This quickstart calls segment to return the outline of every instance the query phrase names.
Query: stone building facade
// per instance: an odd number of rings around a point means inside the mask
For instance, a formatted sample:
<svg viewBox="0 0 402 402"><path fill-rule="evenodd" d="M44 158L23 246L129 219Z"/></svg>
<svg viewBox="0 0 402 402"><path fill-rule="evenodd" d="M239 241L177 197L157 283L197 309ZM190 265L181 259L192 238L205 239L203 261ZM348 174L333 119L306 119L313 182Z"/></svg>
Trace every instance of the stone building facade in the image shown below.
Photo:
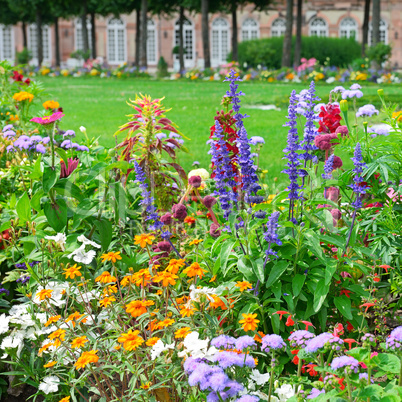
<svg viewBox="0 0 402 402"><path fill-rule="evenodd" d="M335 37L348 37L352 36L361 42L362 32L364 0L356 0L348 1L310 0L303 3L303 36L313 35ZM135 57L136 14L122 15L118 18L112 16L108 18L99 17L96 21L96 43L97 55L109 64L114 66L124 63L133 64ZM285 1L276 2L270 11L256 12L251 4L238 10L238 41L283 35L285 28ZM160 57L163 56L171 68L178 69L177 56L173 55L173 49L178 42L178 16L169 17L149 16L147 53L149 69L155 68ZM383 42L393 46L392 63L395 68L402 66L402 0L382 0L380 35ZM232 24L230 15L212 13L209 17L211 62L214 67L224 64L231 47ZM187 14L184 27L185 55L185 68L202 67L204 62L203 57L201 29L201 14ZM82 48L82 32L80 19L59 21L61 58L63 66L72 66L75 62L70 53ZM21 26L0 26L0 59L15 60L15 52L23 49L23 38ZM43 28L44 64L55 64L55 38L54 27L50 26ZM36 48L36 26L31 24L28 28L28 47L33 53L32 65L37 63ZM372 30L370 26L369 43ZM92 29L89 21L88 28Z"/></svg>

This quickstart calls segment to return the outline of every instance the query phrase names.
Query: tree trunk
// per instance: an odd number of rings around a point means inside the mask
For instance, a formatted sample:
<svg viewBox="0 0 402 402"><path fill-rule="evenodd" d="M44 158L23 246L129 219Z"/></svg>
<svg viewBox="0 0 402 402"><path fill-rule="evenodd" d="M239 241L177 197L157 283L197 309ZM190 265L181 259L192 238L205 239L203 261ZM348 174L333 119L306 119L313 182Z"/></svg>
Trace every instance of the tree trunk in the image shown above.
<svg viewBox="0 0 402 402"><path fill-rule="evenodd" d="M370 6L371 0L365 0L364 15L362 30L363 37L362 38L362 57L364 57L366 53L366 49L368 42L369 24L370 10Z"/></svg>
<svg viewBox="0 0 402 402"><path fill-rule="evenodd" d="M179 9L179 66L180 64L179 70L180 74L183 74L185 69L184 60L184 38L183 34L184 16L184 7L181 6Z"/></svg>
<svg viewBox="0 0 402 402"><path fill-rule="evenodd" d="M148 1L146 0L141 0L141 33L140 56L140 67L146 69L147 67L147 35L148 37L147 23Z"/></svg>
<svg viewBox="0 0 402 402"><path fill-rule="evenodd" d="M202 27L202 39L203 45L204 67L206 68L210 68L211 66L210 54L209 37L209 25L208 21L209 5L208 0L201 0Z"/></svg>
<svg viewBox="0 0 402 402"><path fill-rule="evenodd" d="M27 42L27 32L26 23L24 22L22 22L22 27L23 43L23 47L26 48L28 47Z"/></svg>
<svg viewBox="0 0 402 402"><path fill-rule="evenodd" d="M286 28L283 43L282 63L282 67L291 67L291 54L292 40L293 18L293 0L286 0Z"/></svg>
<svg viewBox="0 0 402 402"><path fill-rule="evenodd" d="M135 65L138 69L139 66L140 58L140 47L141 27L141 18L140 9L136 9L136 24L135 43Z"/></svg>
<svg viewBox="0 0 402 402"><path fill-rule="evenodd" d="M237 16L237 5L235 1L233 1L232 6L231 12L232 14L232 60L237 62L238 60L238 37Z"/></svg>
<svg viewBox="0 0 402 402"><path fill-rule="evenodd" d="M37 52L38 66L41 66L43 61L43 41L42 20L42 16L40 10L36 10L36 19L37 39Z"/></svg>
<svg viewBox="0 0 402 402"><path fill-rule="evenodd" d="M94 60L97 56L96 45L96 22L95 17L96 17L94 12L91 12L90 16L91 20L91 35L92 47L91 51L92 53L92 57Z"/></svg>
<svg viewBox="0 0 402 402"><path fill-rule="evenodd" d="M301 59L302 34L302 6L303 0L297 0L297 10L296 31L296 38L295 47L294 60L294 64L297 68L300 65Z"/></svg>
<svg viewBox="0 0 402 402"><path fill-rule="evenodd" d="M83 11L81 17L81 27L82 37L83 49L82 49L85 55L85 57L88 57L89 51L89 41L87 25L87 3L85 0L83 3Z"/></svg>
<svg viewBox="0 0 402 402"><path fill-rule="evenodd" d="M55 35L55 59L56 67L60 67L60 61L61 63L60 56L60 46L59 27L59 21L58 17L55 17L54 21Z"/></svg>
<svg viewBox="0 0 402 402"><path fill-rule="evenodd" d="M380 17L381 11L380 0L373 0L372 20L372 24L373 46L380 42Z"/></svg>

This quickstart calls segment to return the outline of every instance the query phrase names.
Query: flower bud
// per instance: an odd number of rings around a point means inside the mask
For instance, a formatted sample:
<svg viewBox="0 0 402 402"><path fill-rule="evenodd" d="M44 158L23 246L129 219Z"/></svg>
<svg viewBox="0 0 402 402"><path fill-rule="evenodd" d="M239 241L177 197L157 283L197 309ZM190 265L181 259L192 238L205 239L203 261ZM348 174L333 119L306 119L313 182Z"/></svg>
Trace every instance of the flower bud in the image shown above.
<svg viewBox="0 0 402 402"><path fill-rule="evenodd" d="M216 238L220 236L221 235L221 231L219 225L212 223L210 227L210 228L209 232L211 236Z"/></svg>
<svg viewBox="0 0 402 402"><path fill-rule="evenodd" d="M187 215L187 211L185 206L182 204L175 204L172 208L174 218L179 220L180 221L184 221Z"/></svg>
<svg viewBox="0 0 402 402"><path fill-rule="evenodd" d="M163 224L166 225L170 225L172 222L172 216L168 211L167 213L163 215L160 219Z"/></svg>
<svg viewBox="0 0 402 402"><path fill-rule="evenodd" d="M197 188L199 188L201 185L202 180L200 176L191 176L189 179L189 184L194 187Z"/></svg>
<svg viewBox="0 0 402 402"><path fill-rule="evenodd" d="M346 112L348 111L348 101L346 100L341 100L340 103L340 110L345 113Z"/></svg>
<svg viewBox="0 0 402 402"><path fill-rule="evenodd" d="M384 95L384 90L381 88L377 90L378 95L381 97Z"/></svg>
<svg viewBox="0 0 402 402"><path fill-rule="evenodd" d="M204 204L206 208L210 209L213 205L215 205L217 201L216 198L210 195L206 195L203 200L203 204Z"/></svg>

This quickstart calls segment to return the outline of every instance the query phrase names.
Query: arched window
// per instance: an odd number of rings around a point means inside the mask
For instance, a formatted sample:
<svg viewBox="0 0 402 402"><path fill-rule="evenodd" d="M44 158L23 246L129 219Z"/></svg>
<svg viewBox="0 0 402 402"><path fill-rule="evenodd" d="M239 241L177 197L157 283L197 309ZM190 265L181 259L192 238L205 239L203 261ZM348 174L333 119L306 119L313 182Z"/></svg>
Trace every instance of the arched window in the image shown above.
<svg viewBox="0 0 402 402"><path fill-rule="evenodd" d="M195 37L194 32L194 28L193 24L189 19L185 18L183 22L183 35L184 49L185 51L184 56L185 68L192 68L194 65L195 56L194 51L195 50L194 41ZM177 20L175 24L175 39L174 46L179 46L179 20ZM174 55L175 60L178 60L179 58L177 54Z"/></svg>
<svg viewBox="0 0 402 402"><path fill-rule="evenodd" d="M127 60L126 51L126 30L124 22L118 18L112 18L108 20L107 33L107 56L109 64L119 64L123 63Z"/></svg>
<svg viewBox="0 0 402 402"><path fill-rule="evenodd" d="M310 36L328 37L328 24L323 18L317 17L313 19L312 19L309 26L309 32Z"/></svg>
<svg viewBox="0 0 402 402"><path fill-rule="evenodd" d="M380 42L385 43L383 44L388 44L388 25L386 21L382 19L380 21ZM371 46L373 43L373 33L372 22L370 22L369 25L369 45Z"/></svg>
<svg viewBox="0 0 402 402"><path fill-rule="evenodd" d="M76 19L75 24L75 50L83 50L84 48L84 44L82 27L82 23L81 19ZM92 26L91 22L87 19L88 44L90 51L92 48L92 36L91 34Z"/></svg>
<svg viewBox="0 0 402 402"><path fill-rule="evenodd" d="M345 17L340 23L340 37L343 38L353 38L357 40L358 26L357 22L353 18L349 17Z"/></svg>
<svg viewBox="0 0 402 402"><path fill-rule="evenodd" d="M10 26L0 25L0 60L7 60L11 62L14 62L14 43L13 30L12 26Z"/></svg>
<svg viewBox="0 0 402 402"><path fill-rule="evenodd" d="M211 46L212 44L212 55L211 59L213 67L216 67L222 64L226 63L229 50L229 25L227 21L223 18L216 18L212 23Z"/></svg>
<svg viewBox="0 0 402 402"><path fill-rule="evenodd" d="M257 39L259 36L259 25L257 21L252 18L248 18L246 19L245 19L242 25L242 41Z"/></svg>
<svg viewBox="0 0 402 402"><path fill-rule="evenodd" d="M32 54L32 58L31 63L38 65L37 33L37 29L36 24L30 24L28 31L28 48ZM42 26L42 35L43 57L43 62L47 64L51 63L51 45L50 28L47 26Z"/></svg>
<svg viewBox="0 0 402 402"><path fill-rule="evenodd" d="M153 65L157 64L157 42L156 27L155 23L152 19L148 19L147 24L147 63Z"/></svg>
<svg viewBox="0 0 402 402"><path fill-rule="evenodd" d="M286 29L286 22L284 18L277 18L272 22L271 29L271 36L273 37L277 37L284 36Z"/></svg>

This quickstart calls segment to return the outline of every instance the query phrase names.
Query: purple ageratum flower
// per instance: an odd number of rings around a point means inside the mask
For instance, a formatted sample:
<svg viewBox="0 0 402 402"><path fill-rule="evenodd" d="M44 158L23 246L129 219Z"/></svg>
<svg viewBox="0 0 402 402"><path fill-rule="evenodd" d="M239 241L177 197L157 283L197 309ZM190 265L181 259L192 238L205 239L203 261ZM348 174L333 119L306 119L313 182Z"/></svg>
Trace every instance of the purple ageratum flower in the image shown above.
<svg viewBox="0 0 402 402"><path fill-rule="evenodd" d="M315 353L320 352L326 349L341 350L341 345L345 342L338 337L335 336L330 333L326 332L327 333L323 333L308 341L306 347L303 349L308 353Z"/></svg>
<svg viewBox="0 0 402 402"><path fill-rule="evenodd" d="M334 159L335 155L333 154L329 156L329 157L325 163L324 168L324 174L322 174L322 178L328 180L332 178L332 173L333 169Z"/></svg>
<svg viewBox="0 0 402 402"><path fill-rule="evenodd" d="M361 339L362 342L366 342L375 343L376 340L375 335L374 335L370 333L367 333L363 335Z"/></svg>
<svg viewBox="0 0 402 402"><path fill-rule="evenodd" d="M402 326L399 326L392 331L389 336L386 340L386 348L394 351L398 350L399 352L402 348Z"/></svg>
<svg viewBox="0 0 402 402"><path fill-rule="evenodd" d="M161 140L167 137L165 133L159 133L154 136L158 139Z"/></svg>
<svg viewBox="0 0 402 402"><path fill-rule="evenodd" d="M371 104L367 104L359 108L358 112L356 113L356 117L371 117L375 114L379 115L379 111L375 108L375 106Z"/></svg>
<svg viewBox="0 0 402 402"><path fill-rule="evenodd" d="M369 127L367 130L368 133L372 133L370 137L374 138L378 136L388 136L390 132L391 129L392 128L385 125L379 125L377 126Z"/></svg>
<svg viewBox="0 0 402 402"><path fill-rule="evenodd" d="M356 359L350 356L342 356L334 358L331 364L331 368L334 370L344 369L343 371L347 369L348 369L356 373L358 373L357 372L359 368L359 361Z"/></svg>
<svg viewBox="0 0 402 402"><path fill-rule="evenodd" d="M356 83L355 83L351 85L350 89L353 90L358 90L362 89L361 85L360 85Z"/></svg>
<svg viewBox="0 0 402 402"><path fill-rule="evenodd" d="M248 395L248 394L240 397L236 402L256 402L260 401L260 398L256 396Z"/></svg>
<svg viewBox="0 0 402 402"><path fill-rule="evenodd" d="M29 281L30 277L29 275L24 275L26 276L22 276L15 281L22 284L20 285L23 285Z"/></svg>
<svg viewBox="0 0 402 402"><path fill-rule="evenodd" d="M250 144L253 145L261 144L265 144L265 140L262 137L258 136L254 136L250 138Z"/></svg>
<svg viewBox="0 0 402 402"><path fill-rule="evenodd" d="M277 253L275 251L271 250L272 243L279 245L283 245L277 234L277 231L280 226L279 227L278 221L280 214L277 210L271 214L271 215L268 220L266 226L267 226L267 230L264 234L264 238L267 242L268 244L268 248L266 252L266 256L272 255L277 257Z"/></svg>
<svg viewBox="0 0 402 402"><path fill-rule="evenodd" d="M309 340L310 340L316 336L312 333L306 330L298 330L294 332L289 336L290 346L293 348L304 348Z"/></svg>
<svg viewBox="0 0 402 402"><path fill-rule="evenodd" d="M367 166L363 160L360 143L357 143L355 148L354 157L350 159L353 161L355 168L352 170L355 174L354 179L353 177L354 184L348 185L353 191L356 195L356 200L352 202L352 205L356 210L362 208L362 204L361 195L366 193L368 187L362 184L364 182L364 178L361 176L363 169Z"/></svg>
<svg viewBox="0 0 402 402"><path fill-rule="evenodd" d="M243 366L254 368L255 366L255 362L253 358L249 355L243 354L239 354L235 352L227 351L217 352L212 358L212 361L218 363L221 368L225 369L232 366L245 367Z"/></svg>
<svg viewBox="0 0 402 402"><path fill-rule="evenodd" d="M312 388L310 393L307 397L306 399L313 399L317 397L321 394L325 394L325 389L320 390L316 388Z"/></svg>
<svg viewBox="0 0 402 402"><path fill-rule="evenodd" d="M3 133L6 131L10 130L14 130L12 129L14 128L12 124L9 124L5 126L2 131L3 131Z"/></svg>
<svg viewBox="0 0 402 402"><path fill-rule="evenodd" d="M333 90L329 91L332 93L342 93L346 90L345 89L343 86L336 86Z"/></svg>
<svg viewBox="0 0 402 402"><path fill-rule="evenodd" d="M75 133L73 130L68 130L63 133L63 138L70 137L75 137L76 134Z"/></svg>
<svg viewBox="0 0 402 402"><path fill-rule="evenodd" d="M364 382L367 383L368 383L368 373L359 373L359 380ZM371 383L374 383L374 381L372 377L371 379Z"/></svg>
<svg viewBox="0 0 402 402"><path fill-rule="evenodd" d="M266 352L274 351L282 349L286 347L285 343L283 340L281 336L274 334L269 334L271 335L267 335L262 338L262 344L261 349Z"/></svg>
<svg viewBox="0 0 402 402"><path fill-rule="evenodd" d="M72 148L72 144L73 144L72 140L68 139L63 141L62 142L60 145L61 148L69 149Z"/></svg>
<svg viewBox="0 0 402 402"><path fill-rule="evenodd" d="M351 98L355 98L353 97L359 98L363 97L363 92L358 89L357 90L353 90L349 89L351 90L345 90L342 94L342 99L344 99L344 100L348 98L353 99Z"/></svg>
<svg viewBox="0 0 402 402"><path fill-rule="evenodd" d="M236 343L236 339L230 336L226 335L219 335L219 336L212 339L211 341L211 345L217 348L223 348L228 349L233 348Z"/></svg>
<svg viewBox="0 0 402 402"><path fill-rule="evenodd" d="M8 138L10 137L14 137L16 134L14 130L8 129L10 130L4 130L3 133L3 137Z"/></svg>
<svg viewBox="0 0 402 402"><path fill-rule="evenodd" d="M251 337L247 335L243 336L242 336L237 339L235 345L236 350L243 350L252 347L256 346L256 344L255 340Z"/></svg>

